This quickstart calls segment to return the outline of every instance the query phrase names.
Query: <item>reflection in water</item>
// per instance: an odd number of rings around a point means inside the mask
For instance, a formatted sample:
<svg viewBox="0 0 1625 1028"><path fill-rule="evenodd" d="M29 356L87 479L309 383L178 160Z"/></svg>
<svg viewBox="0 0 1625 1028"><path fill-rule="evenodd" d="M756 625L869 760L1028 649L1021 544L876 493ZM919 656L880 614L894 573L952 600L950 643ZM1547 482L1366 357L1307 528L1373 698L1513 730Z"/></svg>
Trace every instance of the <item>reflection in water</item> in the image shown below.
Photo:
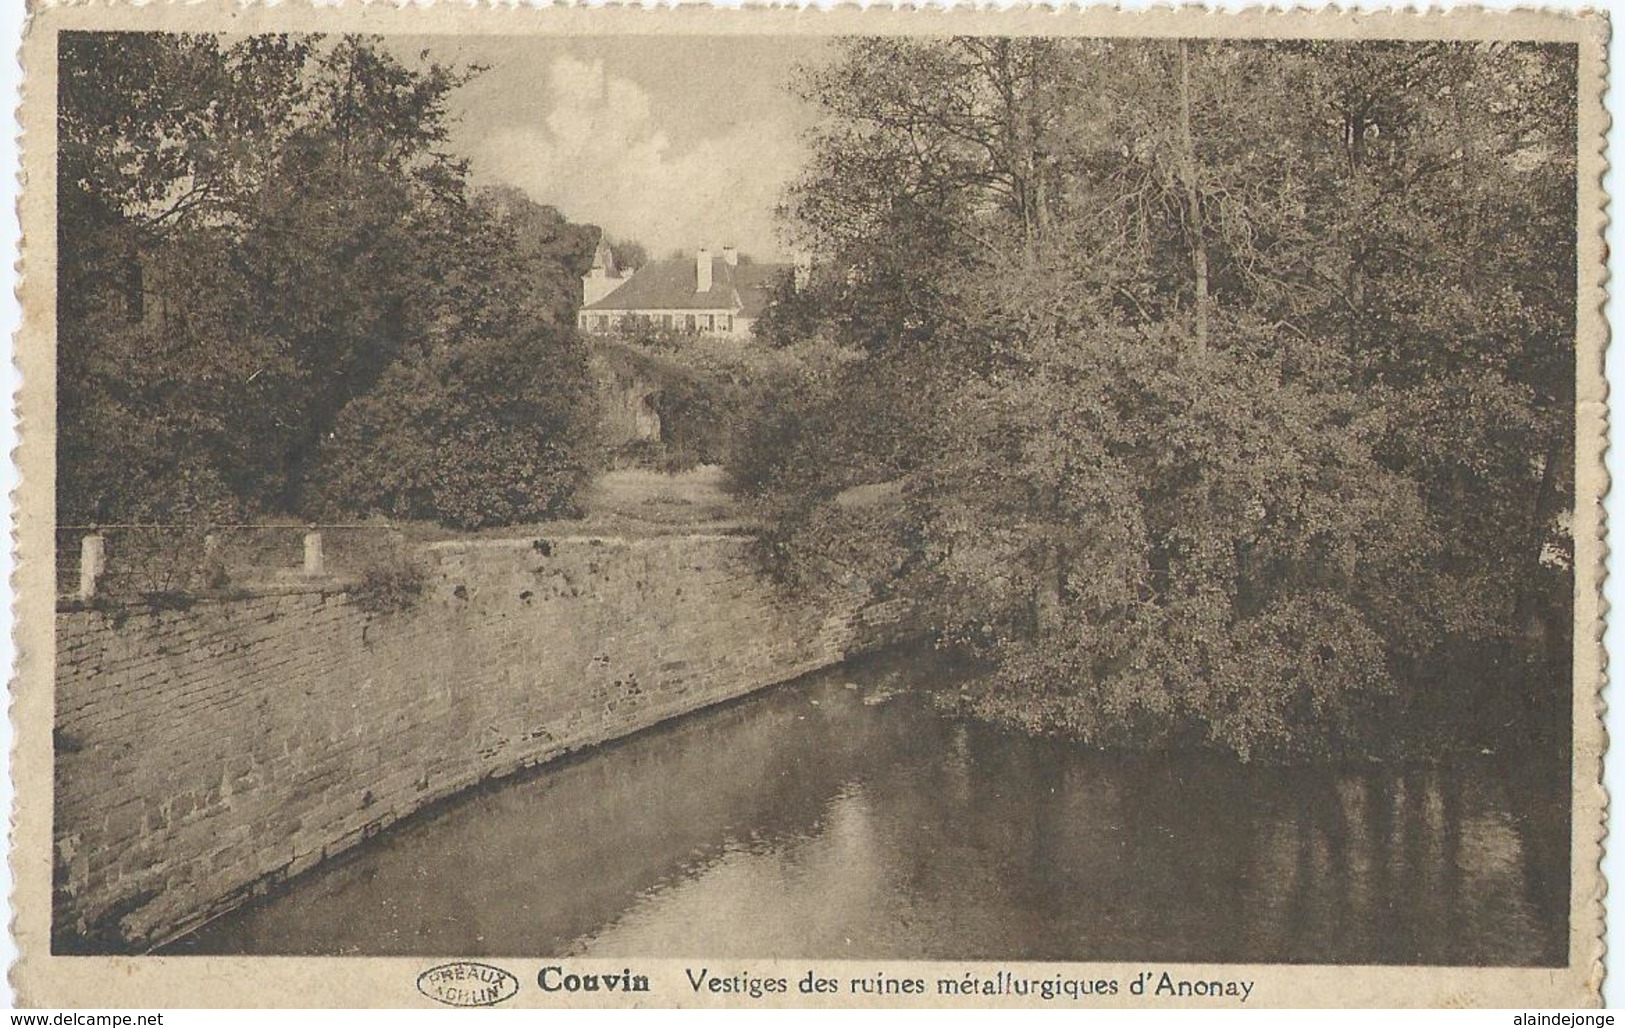
<svg viewBox="0 0 1625 1028"><path fill-rule="evenodd" d="M1566 963L1567 803L1561 776L1513 778L1488 763L1406 771L1270 769L1195 756L1121 757L938 717L920 692L866 705L868 690L897 687L880 671L838 670L672 724L418 816L261 903L223 918L171 947L174 953L722 956L1508 964Z"/></svg>

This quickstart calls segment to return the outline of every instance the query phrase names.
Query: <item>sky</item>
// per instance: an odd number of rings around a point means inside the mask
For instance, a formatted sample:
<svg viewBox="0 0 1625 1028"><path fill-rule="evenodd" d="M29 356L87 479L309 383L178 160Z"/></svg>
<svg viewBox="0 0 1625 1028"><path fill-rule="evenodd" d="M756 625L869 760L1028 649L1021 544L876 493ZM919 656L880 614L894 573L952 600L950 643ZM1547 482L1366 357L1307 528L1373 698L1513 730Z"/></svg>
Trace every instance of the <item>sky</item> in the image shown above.
<svg viewBox="0 0 1625 1028"><path fill-rule="evenodd" d="M455 123L448 148L470 159L475 184L499 182L515 185L539 202L556 206L570 221L598 223L611 238L641 241L655 258L679 250L735 245L760 260L786 260L793 254L779 232L773 213L786 185L798 175L804 156L803 132L813 124L813 111L790 89L798 66L813 66L827 59L827 44L814 38L623 36L610 37L429 37L391 42L401 55L427 50L432 60L458 65L480 64L487 69L453 96Z"/></svg>

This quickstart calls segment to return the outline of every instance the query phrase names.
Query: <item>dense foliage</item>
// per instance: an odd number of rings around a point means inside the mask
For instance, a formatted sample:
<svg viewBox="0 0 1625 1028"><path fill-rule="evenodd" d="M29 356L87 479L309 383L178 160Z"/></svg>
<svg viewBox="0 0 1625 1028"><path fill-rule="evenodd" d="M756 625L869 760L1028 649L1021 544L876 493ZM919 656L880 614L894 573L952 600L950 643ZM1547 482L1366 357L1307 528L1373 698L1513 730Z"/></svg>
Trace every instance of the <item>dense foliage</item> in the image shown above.
<svg viewBox="0 0 1625 1028"><path fill-rule="evenodd" d="M659 438L633 442L612 455L615 463L667 471L685 471L703 464L728 464L738 459L739 439L756 416L765 390L795 367L792 354L766 348L744 340L643 326L598 338L594 350L597 373L605 391L641 395L659 422Z"/></svg>
<svg viewBox="0 0 1625 1028"><path fill-rule="evenodd" d="M855 40L804 85L825 116L787 211L819 265L808 291L782 299L764 324L778 342L823 348L766 408L735 470L738 489L768 517L773 567L804 587L858 578L916 599L940 641L984 659L994 672L964 703L986 717L1111 745L1193 744L1271 756L1367 750L1382 738L1469 738L1516 720L1566 725L1575 302L1575 50L1565 46L1391 43L965 40ZM896 486L897 503L857 502L883 482Z"/></svg>
<svg viewBox="0 0 1625 1028"><path fill-rule="evenodd" d="M472 194L463 164L445 152L448 96L468 75L433 63L408 64L369 39L259 36L230 44L202 35L68 33L61 36L59 88L58 513L63 522L145 519L184 521L282 512L312 516L371 511L471 525L539 517L564 507L592 460L586 356L573 328L578 285L598 235L508 189Z"/></svg>

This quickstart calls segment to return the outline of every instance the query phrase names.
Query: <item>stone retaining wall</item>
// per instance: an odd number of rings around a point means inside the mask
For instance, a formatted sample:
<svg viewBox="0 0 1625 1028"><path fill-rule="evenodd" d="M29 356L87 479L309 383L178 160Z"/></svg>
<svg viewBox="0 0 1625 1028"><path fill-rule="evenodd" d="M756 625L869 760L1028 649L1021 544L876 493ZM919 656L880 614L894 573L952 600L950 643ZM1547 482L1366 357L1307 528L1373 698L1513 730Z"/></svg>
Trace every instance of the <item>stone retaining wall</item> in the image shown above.
<svg viewBox="0 0 1625 1028"><path fill-rule="evenodd" d="M59 952L130 952L161 943L436 800L478 783L828 665L865 646L896 613L853 603L833 614L792 601L752 572L746 536L686 535L635 539L573 537L441 543L419 551L430 572L423 598L408 612L370 614L344 589L308 586L175 608L132 607L62 611L57 618L56 897L52 946Z"/></svg>

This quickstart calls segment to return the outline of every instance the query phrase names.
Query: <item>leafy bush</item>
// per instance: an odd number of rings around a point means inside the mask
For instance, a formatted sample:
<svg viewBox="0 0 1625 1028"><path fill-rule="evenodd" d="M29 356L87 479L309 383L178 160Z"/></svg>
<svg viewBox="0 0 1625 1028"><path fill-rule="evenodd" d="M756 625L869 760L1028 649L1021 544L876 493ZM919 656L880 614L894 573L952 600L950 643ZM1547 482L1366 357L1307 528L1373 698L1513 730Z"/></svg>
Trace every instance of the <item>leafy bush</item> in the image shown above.
<svg viewBox="0 0 1625 1028"><path fill-rule="evenodd" d="M428 572L424 565L403 549L396 549L387 557L363 570L360 582L350 591L351 601L370 614L402 613L411 610L419 601L427 585Z"/></svg>
<svg viewBox="0 0 1625 1028"><path fill-rule="evenodd" d="M572 329L538 330L511 341L473 340L400 362L386 373L377 388L342 411L332 436L322 447L312 493L331 513L378 512L397 519L424 519L463 529L528 522L573 515L575 495L598 465L594 429L596 410L584 350Z"/></svg>

